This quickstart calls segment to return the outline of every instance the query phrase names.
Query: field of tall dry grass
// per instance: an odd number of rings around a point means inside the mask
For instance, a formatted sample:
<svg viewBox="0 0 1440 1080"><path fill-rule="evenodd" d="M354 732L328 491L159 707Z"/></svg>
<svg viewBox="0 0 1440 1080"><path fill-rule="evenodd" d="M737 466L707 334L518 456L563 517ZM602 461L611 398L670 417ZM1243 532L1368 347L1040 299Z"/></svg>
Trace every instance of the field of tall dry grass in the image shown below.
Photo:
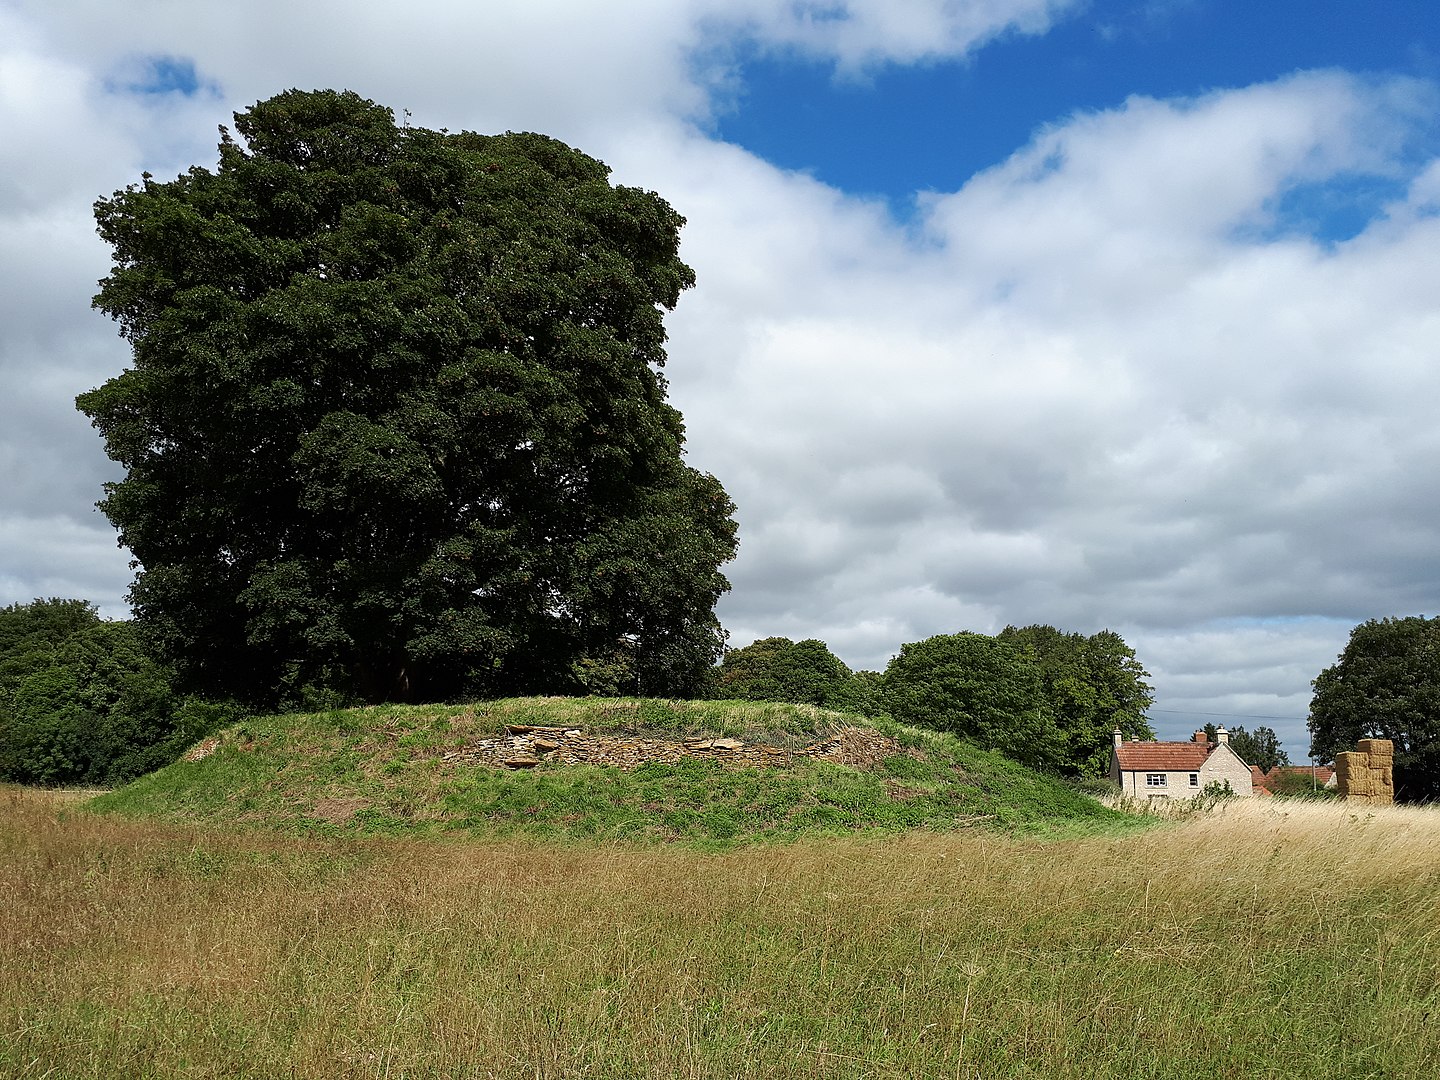
<svg viewBox="0 0 1440 1080"><path fill-rule="evenodd" d="M53 794L0 788L0 1075L8 1077L1435 1077L1440 1063L1440 811L1239 800L1187 820L1121 836L1044 841L976 831L808 841L708 853L677 847L458 841L328 840L139 823L87 814Z"/></svg>

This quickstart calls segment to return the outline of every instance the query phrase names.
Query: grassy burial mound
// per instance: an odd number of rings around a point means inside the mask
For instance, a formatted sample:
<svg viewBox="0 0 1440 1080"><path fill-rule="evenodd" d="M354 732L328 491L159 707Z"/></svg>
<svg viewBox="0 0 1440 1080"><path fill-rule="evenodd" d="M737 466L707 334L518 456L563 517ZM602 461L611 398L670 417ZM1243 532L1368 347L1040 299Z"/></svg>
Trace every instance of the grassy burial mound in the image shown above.
<svg viewBox="0 0 1440 1080"><path fill-rule="evenodd" d="M805 706L768 703L546 698L505 700L461 706L391 706L258 718L228 729L193 749L183 760L89 803L96 810L182 821L246 824L333 835L462 833L716 842L791 838L807 834L921 827L948 829L977 824L1034 830L1123 828L1126 819L1061 783L952 738Z"/></svg>

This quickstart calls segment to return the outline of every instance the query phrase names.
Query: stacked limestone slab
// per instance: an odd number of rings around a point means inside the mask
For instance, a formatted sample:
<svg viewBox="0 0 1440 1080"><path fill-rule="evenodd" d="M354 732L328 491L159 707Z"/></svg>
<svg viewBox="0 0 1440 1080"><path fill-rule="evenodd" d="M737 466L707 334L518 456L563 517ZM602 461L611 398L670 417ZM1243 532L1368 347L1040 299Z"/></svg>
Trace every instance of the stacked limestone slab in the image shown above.
<svg viewBox="0 0 1440 1080"><path fill-rule="evenodd" d="M1358 742L1357 750L1336 754L1336 773L1338 791L1347 801L1377 805L1389 805L1394 803L1393 772L1393 741L1384 739L1363 739Z"/></svg>
<svg viewBox="0 0 1440 1080"><path fill-rule="evenodd" d="M444 753L441 760L450 765L485 765L515 769L533 768L543 763L563 765L593 764L632 769L648 763L676 763L700 758L736 767L786 767L811 759L871 769L883 759L908 752L896 740L869 729L842 727L827 737L806 746L788 748L723 737L679 739L644 737L620 731L588 733L578 728L507 725L508 735L475 740L465 747Z"/></svg>

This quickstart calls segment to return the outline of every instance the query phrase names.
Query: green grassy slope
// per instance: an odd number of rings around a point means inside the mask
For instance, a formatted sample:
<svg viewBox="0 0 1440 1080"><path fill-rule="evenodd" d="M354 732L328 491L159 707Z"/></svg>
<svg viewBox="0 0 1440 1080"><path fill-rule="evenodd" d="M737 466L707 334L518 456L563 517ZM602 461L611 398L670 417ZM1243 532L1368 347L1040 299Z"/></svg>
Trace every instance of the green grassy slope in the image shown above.
<svg viewBox="0 0 1440 1080"><path fill-rule="evenodd" d="M258 718L220 733L218 748L199 761L181 761L88 803L92 810L181 821L245 824L326 835L510 835L728 843L825 833L982 825L1038 831L1125 830L1131 821L1058 782L946 736L801 706L762 703L549 698L507 700L460 706L392 706ZM782 768L736 768L701 759L672 764L648 763L630 771L606 766L548 764L522 771L444 761L443 754L505 732L507 724L563 727L652 738L731 737L793 748L805 746L847 725L879 727L903 748L868 769L807 760Z"/></svg>

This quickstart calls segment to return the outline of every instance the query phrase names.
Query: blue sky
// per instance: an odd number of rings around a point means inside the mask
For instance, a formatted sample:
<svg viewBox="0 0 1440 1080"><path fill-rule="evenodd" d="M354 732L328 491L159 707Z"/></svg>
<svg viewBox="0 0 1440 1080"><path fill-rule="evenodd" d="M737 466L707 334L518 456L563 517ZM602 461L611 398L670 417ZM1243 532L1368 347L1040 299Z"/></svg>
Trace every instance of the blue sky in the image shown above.
<svg viewBox="0 0 1440 1080"><path fill-rule="evenodd" d="M823 639L852 667L881 668L902 644L937 634L1044 622L1075 632L1120 631L1153 676L1159 732L1181 738L1207 719L1269 724L1302 760L1311 681L1363 619L1440 612L1440 425L1440 24L1440 5L1409 0L824 0L406 0L190 0L179 6L136 0L0 0L0 605L41 596L81 596L122 617L132 568L94 503L114 469L72 399L126 366L127 347L88 302L109 261L90 217L95 199L139 178L214 163L216 131L236 111L289 87L354 89L432 128L546 131L608 162L617 181L658 190L687 218L682 250L700 282L668 318L671 398L685 416L690 461L718 477L739 506L741 547L719 613L736 646L765 635Z"/></svg>
<svg viewBox="0 0 1440 1080"><path fill-rule="evenodd" d="M1422 0L1323 0L1314 3L1291 0L1152 0L1094 0L1039 36L1011 32L967 58L858 72L838 72L835 62L786 50L747 48L740 62L742 87L715 123L716 134L786 168L802 170L845 191L884 197L899 216L909 214L917 191L957 189L972 174L1004 160L1038 129L1080 111L1112 108L1130 96L1183 97L1270 80L1298 71L1327 68L1437 80L1440 76L1440 5ZM1359 184L1349 198L1330 200L1315 192L1302 209L1324 234L1354 234L1357 216L1395 193L1394 182Z"/></svg>

